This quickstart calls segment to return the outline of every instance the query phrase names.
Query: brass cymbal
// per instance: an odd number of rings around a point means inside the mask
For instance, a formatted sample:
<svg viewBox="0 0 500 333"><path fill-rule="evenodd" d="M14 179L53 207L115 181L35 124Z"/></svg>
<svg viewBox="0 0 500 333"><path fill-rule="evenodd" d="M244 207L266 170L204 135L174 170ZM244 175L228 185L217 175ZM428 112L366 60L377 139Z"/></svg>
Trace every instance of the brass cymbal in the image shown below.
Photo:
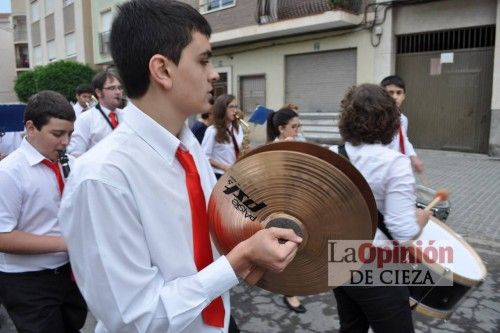
<svg viewBox="0 0 500 333"><path fill-rule="evenodd" d="M251 152L239 161L220 178L213 191L209 202L208 213L210 232L219 252L226 254L235 246L266 226L290 227L304 238L294 259L284 271L278 274L267 271L257 285L272 292L290 295L312 295L332 289L328 284L328 242L333 240L366 239L373 239L377 221L375 203L369 187L356 169L347 161L338 155L315 144L292 142L280 142L261 147Z"/></svg>

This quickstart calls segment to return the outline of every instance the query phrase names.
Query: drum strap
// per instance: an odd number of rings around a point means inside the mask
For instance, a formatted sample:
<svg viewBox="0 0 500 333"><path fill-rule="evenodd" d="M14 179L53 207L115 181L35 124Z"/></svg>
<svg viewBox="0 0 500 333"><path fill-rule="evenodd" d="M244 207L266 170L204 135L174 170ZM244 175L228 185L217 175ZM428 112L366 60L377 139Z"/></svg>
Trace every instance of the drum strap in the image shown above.
<svg viewBox="0 0 500 333"><path fill-rule="evenodd" d="M380 229L389 240L394 240L394 239L391 235L384 221L384 217L382 213L378 210L377 209L378 217L378 226L377 224L378 229ZM342 144L338 146L338 153L350 161L344 144Z"/></svg>

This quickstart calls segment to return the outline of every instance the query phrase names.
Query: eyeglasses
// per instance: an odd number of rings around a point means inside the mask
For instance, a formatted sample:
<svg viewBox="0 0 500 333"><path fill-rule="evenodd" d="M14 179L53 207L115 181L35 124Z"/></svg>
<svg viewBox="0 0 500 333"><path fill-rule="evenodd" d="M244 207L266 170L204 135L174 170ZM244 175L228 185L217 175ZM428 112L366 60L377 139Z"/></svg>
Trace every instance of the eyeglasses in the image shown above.
<svg viewBox="0 0 500 333"><path fill-rule="evenodd" d="M228 105L227 108L230 109L237 109L240 107L237 105Z"/></svg>
<svg viewBox="0 0 500 333"><path fill-rule="evenodd" d="M107 87L104 87L102 88L108 90L113 91L117 91L115 90L123 91L123 87L121 86L111 86Z"/></svg>

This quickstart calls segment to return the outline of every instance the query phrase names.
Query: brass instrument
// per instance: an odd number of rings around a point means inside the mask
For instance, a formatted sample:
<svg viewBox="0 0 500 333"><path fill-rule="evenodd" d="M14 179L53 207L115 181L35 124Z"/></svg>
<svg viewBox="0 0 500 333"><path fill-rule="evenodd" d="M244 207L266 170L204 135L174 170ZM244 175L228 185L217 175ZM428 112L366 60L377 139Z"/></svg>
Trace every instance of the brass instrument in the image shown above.
<svg viewBox="0 0 500 333"><path fill-rule="evenodd" d="M90 102L86 102L87 107L87 111L88 110L94 107L99 103L96 97L92 94L91 96L91 100Z"/></svg>
<svg viewBox="0 0 500 333"><path fill-rule="evenodd" d="M250 133L250 125L243 119L244 117L243 113L240 111L236 113L236 117L241 125L242 125L243 131L243 138L239 155L240 158L244 156L249 150L250 146L250 137L249 139Z"/></svg>

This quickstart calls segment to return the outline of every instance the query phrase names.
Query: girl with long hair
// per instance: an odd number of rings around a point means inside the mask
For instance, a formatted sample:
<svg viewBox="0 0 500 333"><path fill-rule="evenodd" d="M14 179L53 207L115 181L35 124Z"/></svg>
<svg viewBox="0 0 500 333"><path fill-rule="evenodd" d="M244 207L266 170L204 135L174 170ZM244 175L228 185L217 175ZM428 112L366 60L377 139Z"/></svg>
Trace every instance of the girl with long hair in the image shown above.
<svg viewBox="0 0 500 333"><path fill-rule="evenodd" d="M226 94L218 97L215 101L213 108L213 125L209 126L206 131L202 143L202 147L212 167L217 179L236 162L239 156L241 145L243 138L243 131L236 116L239 110L238 101L234 95Z"/></svg>

